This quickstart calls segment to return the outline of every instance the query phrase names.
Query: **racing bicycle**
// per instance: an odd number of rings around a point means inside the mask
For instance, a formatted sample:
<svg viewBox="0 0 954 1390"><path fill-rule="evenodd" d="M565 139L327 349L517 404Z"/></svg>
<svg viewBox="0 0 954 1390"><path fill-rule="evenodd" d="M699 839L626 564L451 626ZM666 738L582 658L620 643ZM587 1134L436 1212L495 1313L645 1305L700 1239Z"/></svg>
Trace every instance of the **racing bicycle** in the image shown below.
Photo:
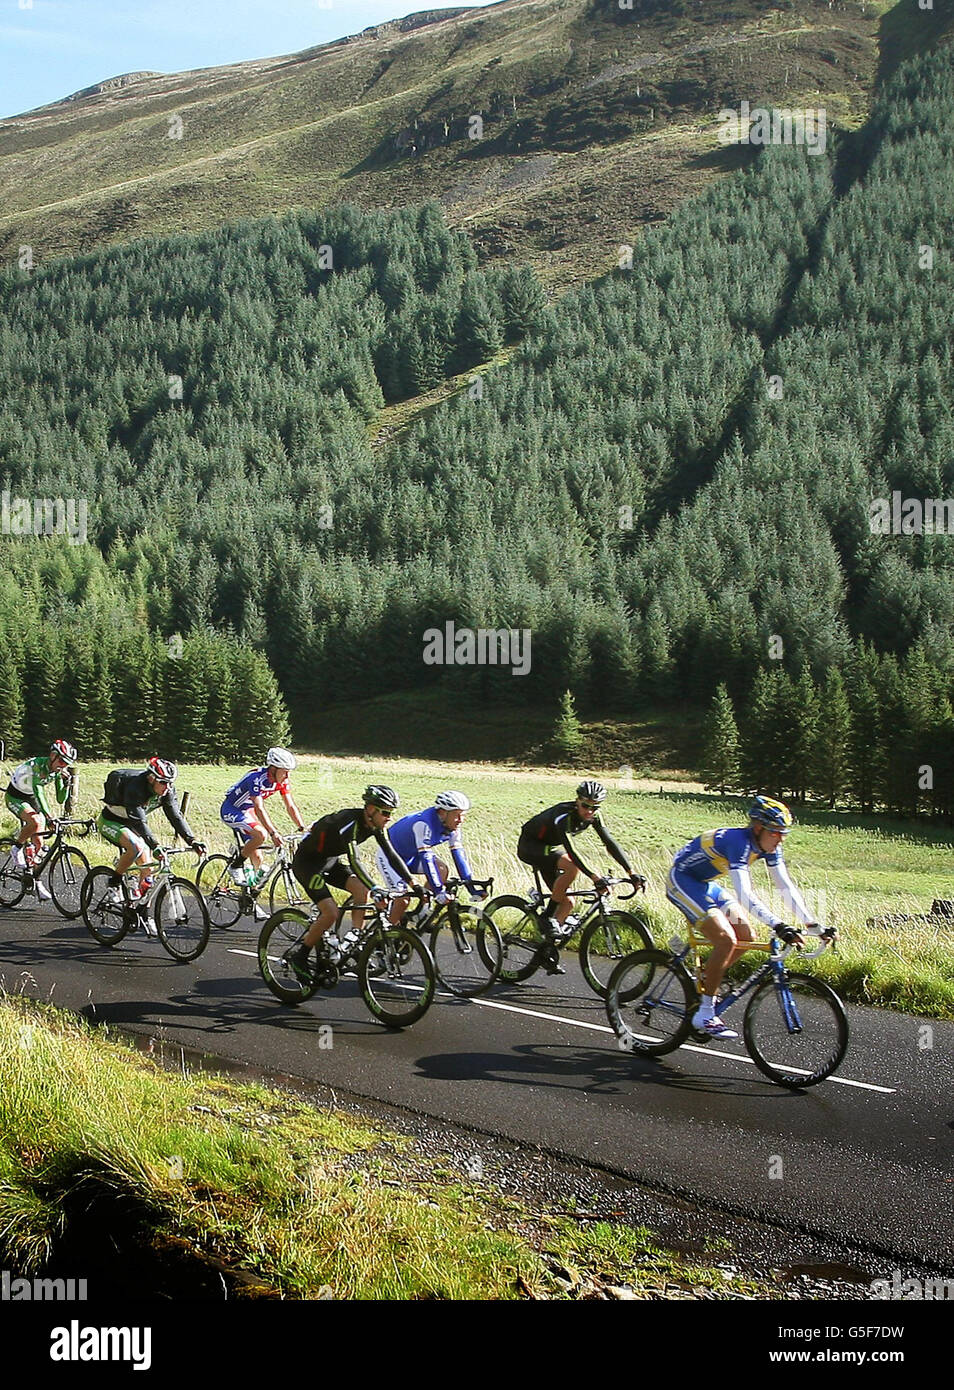
<svg viewBox="0 0 954 1390"><path fill-rule="evenodd" d="M435 907L432 897L417 890L421 906L403 917L402 924L423 936L429 935L429 946L439 983L457 997L473 998L487 991L498 978L503 961L504 947L498 928L486 915L483 901L461 904L458 900L459 891L466 886L460 879L447 879L442 888L451 900ZM493 885L493 878L481 881L473 880L474 889L489 893Z"/></svg>
<svg viewBox="0 0 954 1390"><path fill-rule="evenodd" d="M253 881L254 869L245 861L246 884L238 885L231 876L232 857L226 854L212 855L203 860L196 875L196 884L205 900L211 924L218 928L229 928L243 915L255 913L258 898L267 890L270 915L285 906L304 904L309 901L290 868L294 848L307 831L283 837L274 860L261 879ZM239 850L244 842L236 835L236 846Z"/></svg>
<svg viewBox="0 0 954 1390"><path fill-rule="evenodd" d="M86 838L96 822L86 819L66 819L52 822L50 827L40 833L47 842L36 857L23 868L17 866L13 858L14 839L0 839L0 907L15 907L28 891L36 896L36 886L44 873L53 904L61 915L71 920L80 916L80 897L82 885L91 867L82 850L64 840L64 831L76 829L78 838Z"/></svg>
<svg viewBox="0 0 954 1390"><path fill-rule="evenodd" d="M110 882L116 872L109 865L92 869L82 885L81 910L87 928L98 943L108 947L116 946L129 933L140 928L149 936L157 936L165 950L179 962L195 960L204 950L209 938L209 917L202 894L191 881L172 875L169 859L174 855L193 852L183 849L159 849L159 861L150 866L153 876L151 884L138 897L132 880L141 866L135 865L122 876L118 887Z"/></svg>

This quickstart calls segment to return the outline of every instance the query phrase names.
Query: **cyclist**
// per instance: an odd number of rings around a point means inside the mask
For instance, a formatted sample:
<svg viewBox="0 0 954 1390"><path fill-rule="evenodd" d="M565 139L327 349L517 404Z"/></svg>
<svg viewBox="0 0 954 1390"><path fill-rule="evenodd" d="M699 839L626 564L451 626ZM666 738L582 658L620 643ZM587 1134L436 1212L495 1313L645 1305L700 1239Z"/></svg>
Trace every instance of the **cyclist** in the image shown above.
<svg viewBox="0 0 954 1390"><path fill-rule="evenodd" d="M282 844L282 838L265 809L264 801L275 793L279 793L297 830L305 830L304 821L288 789L288 774L298 765L295 756L280 746L267 751L266 765L252 770L229 789L222 804L220 817L224 824L244 838L245 844L235 854L229 866L229 872L234 882L242 886L246 884L246 860L250 863L257 879L263 875L261 850L266 838L270 838L276 848Z"/></svg>
<svg viewBox="0 0 954 1390"><path fill-rule="evenodd" d="M48 755L35 757L20 764L13 772L5 794L5 805L19 819L21 827L12 850L13 861L20 870L27 870L42 848L42 837L48 822L56 819L47 794L47 788L51 789L56 803L68 813L75 793L73 769L77 759L76 749L65 740L57 739L51 744ZM49 900L51 895L43 884L34 879L33 887L40 900Z"/></svg>
<svg viewBox="0 0 954 1390"><path fill-rule="evenodd" d="M597 780L586 779L576 789L576 801L562 802L539 813L522 826L517 848L518 859L539 870L550 891L550 898L546 906L544 934L553 944L558 944L569 936L578 924L578 916L571 914L572 902L568 890L580 871L587 875L601 894L607 891L606 879L591 872L574 850L570 840L593 827L611 857L626 871L636 891L645 891L646 879L634 872L624 852L610 834L601 817L599 808L607 795L605 786Z"/></svg>
<svg viewBox="0 0 954 1390"><path fill-rule="evenodd" d="M299 845L292 863L292 870L319 911L301 944L287 955L290 965L304 973L308 972L307 957L310 948L317 945L340 917L328 884L350 893L356 907L365 904L374 885L357 859L357 845L373 836L401 886L409 891L411 871L394 849L385 833L386 824L399 804L398 795L390 787L372 784L364 790L362 807L345 809L325 816L314 822ZM340 856L346 852L349 868L341 862ZM352 920L358 925L356 912Z"/></svg>
<svg viewBox="0 0 954 1390"><path fill-rule="evenodd" d="M667 896L713 947L703 973L703 997L691 1023L698 1031L727 1040L739 1036L714 1014L714 1002L726 968L750 947L753 937L746 910L771 927L786 943L804 944L798 929L784 926L753 892L748 868L753 862L764 860L773 881L803 925L818 928L787 871L781 852L781 843L793 824L792 814L784 803L758 795L749 811L749 826L704 832L677 852L668 879ZM718 877L730 874L734 895L715 882Z"/></svg>
<svg viewBox="0 0 954 1390"><path fill-rule="evenodd" d="M408 814L392 825L389 834L390 842L415 875L424 875L439 904L447 902L449 895L443 890L449 874L447 866L435 853L435 846L446 844L451 852L458 875L476 900L483 899L485 892L474 887L472 874L464 852L460 832L460 825L471 804L466 795L456 791L443 791L436 796L433 806L421 812ZM395 890L400 884L383 850L379 848L376 857L377 867L387 887ZM394 899L390 914L391 923L398 922L409 904L406 898Z"/></svg>
<svg viewBox="0 0 954 1390"><path fill-rule="evenodd" d="M139 880L140 895L149 885L149 867L160 844L149 828L146 817L160 807L172 828L200 856L206 852L206 845L196 839L181 813L174 790L177 768L173 762L159 757L151 757L145 770L116 769L107 776L104 788L104 808L97 820L97 828L106 840L119 848L121 852L108 883L112 900L119 901L121 877L136 861L140 865Z"/></svg>

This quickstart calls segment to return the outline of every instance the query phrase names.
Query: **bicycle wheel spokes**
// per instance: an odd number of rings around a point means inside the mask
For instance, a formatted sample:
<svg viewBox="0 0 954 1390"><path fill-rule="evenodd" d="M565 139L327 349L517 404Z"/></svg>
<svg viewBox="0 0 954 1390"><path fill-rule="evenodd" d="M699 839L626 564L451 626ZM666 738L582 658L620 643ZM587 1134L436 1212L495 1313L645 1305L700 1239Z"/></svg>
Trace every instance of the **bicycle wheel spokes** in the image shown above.
<svg viewBox="0 0 954 1390"><path fill-rule="evenodd" d="M485 910L485 916L499 931L503 945L503 957L500 970L500 979L510 982L520 982L530 977L541 965L543 956L548 947L541 933L538 919L523 899L513 896L502 896L491 901Z"/></svg>
<svg viewBox="0 0 954 1390"><path fill-rule="evenodd" d="M50 864L48 875L48 885L55 907L66 918L71 920L79 917L81 910L81 892L83 883L90 870L90 865L84 854L73 846L63 845Z"/></svg>
<svg viewBox="0 0 954 1390"><path fill-rule="evenodd" d="M499 974L503 956L503 945L498 931L493 923L465 905L441 914L440 922L431 935L430 946L439 983L459 997L475 997L490 988Z"/></svg>
<svg viewBox="0 0 954 1390"><path fill-rule="evenodd" d="M759 1070L777 1083L792 1089L799 1089L818 1083L834 1072L844 1058L848 1042L848 1024L843 1005L833 990L816 977L787 973L783 983L769 978L753 994L744 1017L744 1038L748 1051Z"/></svg>
<svg viewBox="0 0 954 1390"><path fill-rule="evenodd" d="M269 907L272 913L287 907L301 905L308 901L303 889L287 866L280 866L272 876L268 885Z"/></svg>
<svg viewBox="0 0 954 1390"><path fill-rule="evenodd" d="M185 962L197 958L205 948L209 935L209 920L202 894L193 884L184 879L172 878L158 890L153 907L154 918L159 938L164 948L178 961Z"/></svg>
<svg viewBox="0 0 954 1390"><path fill-rule="evenodd" d="M122 885L111 885L113 870L107 866L100 866L90 871L82 885L80 898L81 912L86 926L97 943L106 946L113 946L123 939L131 926L132 918L124 898Z"/></svg>
<svg viewBox="0 0 954 1390"><path fill-rule="evenodd" d="M684 1042L690 1031L692 1013L696 1003L696 992L690 976L682 965L662 951L637 951L624 958L617 966L609 980L606 1002L608 1016L623 1050L648 1055L662 1055L676 1049Z"/></svg>
<svg viewBox="0 0 954 1390"><path fill-rule="evenodd" d="M14 840L4 838L0 843L0 907L14 907L22 898L26 890L26 875L24 870L17 867L13 859Z"/></svg>
<svg viewBox="0 0 954 1390"><path fill-rule="evenodd" d="M415 1023L426 1011L433 999L436 979L434 963L427 948L414 932L401 928L390 928L372 933L359 958L357 972L362 996L371 1013L388 1026L399 1028Z"/></svg>
<svg viewBox="0 0 954 1390"><path fill-rule="evenodd" d="M314 994L318 987L317 980L301 978L287 961L287 953L299 944L307 932L308 920L304 913L294 909L284 909L271 916L263 926L258 943L258 964L263 979L272 993L284 1003L292 1005L304 1002ZM315 967L315 953L311 951L308 958L310 966Z"/></svg>
<svg viewBox="0 0 954 1390"><path fill-rule="evenodd" d="M581 970L587 982L595 992L605 998L610 977L622 958L637 951L653 949L652 937L645 923L633 914L622 912L610 912L594 916L584 929L579 948Z"/></svg>
<svg viewBox="0 0 954 1390"><path fill-rule="evenodd" d="M210 922L216 928L226 928L233 925L241 914L241 901L242 889L234 883L228 871L229 855L214 855L205 860L196 876L196 883L205 900Z"/></svg>

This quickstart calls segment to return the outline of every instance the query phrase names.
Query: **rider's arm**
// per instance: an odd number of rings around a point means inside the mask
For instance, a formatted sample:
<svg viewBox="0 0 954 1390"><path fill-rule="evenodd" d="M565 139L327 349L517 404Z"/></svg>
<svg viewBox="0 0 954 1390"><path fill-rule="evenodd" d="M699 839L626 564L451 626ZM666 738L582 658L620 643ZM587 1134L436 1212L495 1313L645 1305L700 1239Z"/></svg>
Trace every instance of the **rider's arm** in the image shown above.
<svg viewBox="0 0 954 1390"><path fill-rule="evenodd" d="M611 857L629 874L633 873L632 867L625 853L610 834L607 828L598 815L596 815L593 822L598 834Z"/></svg>
<svg viewBox="0 0 954 1390"><path fill-rule="evenodd" d="M768 862L767 867L775 885L782 894L786 905L790 904L795 915L804 925L813 925L815 919L810 913L798 889L790 877L783 860L780 855L776 863Z"/></svg>
<svg viewBox="0 0 954 1390"><path fill-rule="evenodd" d="M305 828L303 818L289 790L281 793L285 805L289 815L298 830L302 830Z"/></svg>
<svg viewBox="0 0 954 1390"><path fill-rule="evenodd" d="M458 875L468 888L473 890L473 876L466 857L462 844L456 844L452 842L450 846L451 852Z"/></svg>
<svg viewBox="0 0 954 1390"><path fill-rule="evenodd" d="M755 894L752 888L750 874L747 866L732 864L730 868L731 879L736 896L742 907L756 916L764 923L773 928L781 924L781 920L768 909Z"/></svg>
<svg viewBox="0 0 954 1390"><path fill-rule="evenodd" d="M263 797L259 796L253 796L251 802L252 809L257 818L269 835L274 838L278 837L278 832L265 809Z"/></svg>
<svg viewBox="0 0 954 1390"><path fill-rule="evenodd" d="M196 844L196 839L181 813L174 791L170 787L160 801L166 818L177 834L190 846Z"/></svg>

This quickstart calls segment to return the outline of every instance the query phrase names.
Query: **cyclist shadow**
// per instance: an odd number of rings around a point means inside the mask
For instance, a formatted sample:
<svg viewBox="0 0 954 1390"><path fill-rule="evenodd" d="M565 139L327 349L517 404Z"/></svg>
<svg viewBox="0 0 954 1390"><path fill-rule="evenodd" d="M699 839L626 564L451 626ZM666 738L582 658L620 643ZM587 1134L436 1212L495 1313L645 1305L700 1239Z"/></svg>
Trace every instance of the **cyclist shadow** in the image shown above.
<svg viewBox="0 0 954 1390"><path fill-rule="evenodd" d="M570 1045L529 1043L512 1047L510 1054L484 1053L443 1053L417 1058L417 1075L430 1079L459 1082L491 1080L513 1085L618 1097L630 1094L640 1085L697 1094L731 1094L737 1098L763 1099L766 1095L793 1094L752 1077L716 1077L685 1073L667 1059L644 1058L627 1052L575 1047Z"/></svg>
<svg viewBox="0 0 954 1390"><path fill-rule="evenodd" d="M84 928L78 933L69 924L57 930L44 933L43 937L0 942L0 962L23 967L47 965L52 961L70 961L102 964L104 968L117 967L128 968L132 959L137 967L163 968L174 964L156 941L139 932L126 938L113 947L104 947L93 941Z"/></svg>

